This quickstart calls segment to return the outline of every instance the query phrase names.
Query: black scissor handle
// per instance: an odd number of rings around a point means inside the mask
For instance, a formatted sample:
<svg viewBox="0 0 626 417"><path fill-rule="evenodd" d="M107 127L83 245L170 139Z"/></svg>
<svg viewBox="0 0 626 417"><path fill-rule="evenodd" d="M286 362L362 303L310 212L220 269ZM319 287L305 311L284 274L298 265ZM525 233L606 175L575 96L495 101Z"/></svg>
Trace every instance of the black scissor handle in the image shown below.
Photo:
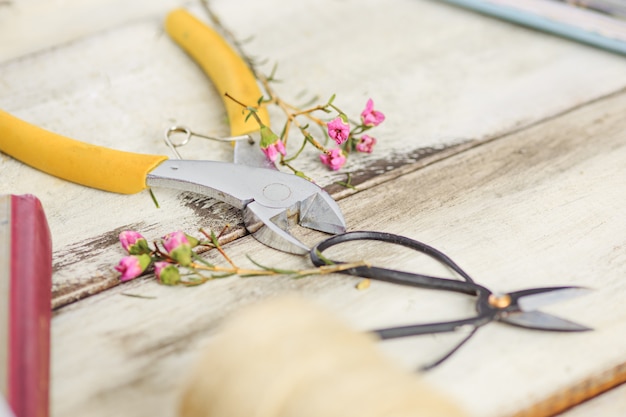
<svg viewBox="0 0 626 417"><path fill-rule="evenodd" d="M351 268L341 271L341 273L388 282L403 285L432 289L458 292L471 295L478 295L490 292L486 288L474 282L470 276L444 253L424 243L402 236L383 232L363 231L356 231L335 235L319 243L311 249L310 256L312 263L318 267L330 263L337 264L342 263L327 259L322 255L323 251L333 246L352 241L366 240L379 241L398 245L412 249L425 254L451 269L460 275L465 281L446 278L435 277L423 274L407 272L373 266L362 266Z"/></svg>
<svg viewBox="0 0 626 417"><path fill-rule="evenodd" d="M398 245L412 249L422 253L450 268L462 277L463 281L395 270L371 266L360 266L341 271L341 273L393 283L431 289L452 291L477 296L476 302L477 306L485 304L491 292L486 288L474 282L470 276L444 253L424 243L402 236L383 232L361 231L355 231L333 236L319 243L311 249L310 256L314 265L319 267L330 263L340 263L335 261L329 260L322 255L323 251L333 246L350 241L368 240L379 241ZM453 332L465 326L472 328L471 332L465 337L451 350L437 360L422 367L423 371L436 366L448 358L470 339L478 329L495 318L495 310L487 308L482 311L478 311L478 315L462 319L444 322L411 325L372 330L374 334L382 340L438 333Z"/></svg>

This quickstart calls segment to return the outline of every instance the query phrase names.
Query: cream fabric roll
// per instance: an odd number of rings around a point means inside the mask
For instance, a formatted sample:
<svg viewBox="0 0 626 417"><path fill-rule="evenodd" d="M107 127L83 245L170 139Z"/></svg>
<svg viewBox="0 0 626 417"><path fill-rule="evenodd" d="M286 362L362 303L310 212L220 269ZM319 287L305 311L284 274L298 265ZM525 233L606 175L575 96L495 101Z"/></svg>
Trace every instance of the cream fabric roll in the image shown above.
<svg viewBox="0 0 626 417"><path fill-rule="evenodd" d="M465 415L451 401L420 380L419 376L402 370L380 352L373 336L351 330L329 312L297 297L281 297L246 308L227 319L194 368L184 392L180 406L180 417L416 417L455 417Z"/></svg>

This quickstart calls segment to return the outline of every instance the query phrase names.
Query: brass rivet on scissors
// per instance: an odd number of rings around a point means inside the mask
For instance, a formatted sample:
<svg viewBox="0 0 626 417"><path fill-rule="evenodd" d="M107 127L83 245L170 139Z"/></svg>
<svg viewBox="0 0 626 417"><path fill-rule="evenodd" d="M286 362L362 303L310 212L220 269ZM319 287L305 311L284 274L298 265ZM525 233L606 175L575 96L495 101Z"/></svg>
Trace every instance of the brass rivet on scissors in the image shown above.
<svg viewBox="0 0 626 417"><path fill-rule="evenodd" d="M192 131L188 128L183 126L174 125L165 130L164 141L172 151L178 159L183 159L176 148L184 145L188 143L192 136L223 142L230 142L243 140L247 140L251 144L255 144L253 139L249 134L229 137L215 137L199 134ZM184 134L183 139L177 142L172 139L172 136L177 133L181 133Z"/></svg>
<svg viewBox="0 0 626 417"><path fill-rule="evenodd" d="M502 295L498 295L493 294L489 295L488 300L489 305L495 308L503 309L511 305L512 300L510 295L506 294Z"/></svg>

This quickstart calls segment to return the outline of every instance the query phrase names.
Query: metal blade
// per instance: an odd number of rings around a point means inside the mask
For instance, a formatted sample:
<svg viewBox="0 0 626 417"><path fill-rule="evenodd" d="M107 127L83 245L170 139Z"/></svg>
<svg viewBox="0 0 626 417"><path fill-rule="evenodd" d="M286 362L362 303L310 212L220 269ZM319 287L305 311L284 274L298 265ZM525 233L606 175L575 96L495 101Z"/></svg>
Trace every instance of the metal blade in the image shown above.
<svg viewBox="0 0 626 417"><path fill-rule="evenodd" d="M287 209L277 208L272 209L262 205L255 201L247 205L244 210L244 223L248 231L260 242L270 247L290 253L299 254L305 254L309 252L310 248L289 233L289 219Z"/></svg>
<svg viewBox="0 0 626 417"><path fill-rule="evenodd" d="M528 312L536 310L544 306L574 298L590 293L593 290L583 287L562 287L564 288L552 289L553 290L548 289L544 292L520 296L517 302L519 309L525 312Z"/></svg>
<svg viewBox="0 0 626 417"><path fill-rule="evenodd" d="M545 313L538 311L526 311L522 312L515 312L499 318L499 320L516 326L533 329L551 331L575 332L592 330L591 328Z"/></svg>
<svg viewBox="0 0 626 417"><path fill-rule="evenodd" d="M335 201L328 194L319 192L313 194L309 197L301 202L299 213L299 224L304 227L332 234L343 233L347 230L345 220ZM234 151L234 163L239 164L269 169L278 170L273 162L269 160L261 150L259 146L258 134L252 136L256 143L252 144L247 141L236 141Z"/></svg>
<svg viewBox="0 0 626 417"><path fill-rule="evenodd" d="M300 215L299 224L304 227L332 234L344 233L346 230L346 225L342 214L336 202L326 193L316 193L300 203Z"/></svg>
<svg viewBox="0 0 626 417"><path fill-rule="evenodd" d="M244 221L247 229L262 242L274 248L294 253L306 253L309 248L290 235L287 231L289 227L288 218L295 224L297 218L303 218L302 226L333 233L345 231L345 222L338 205L324 190L310 181L289 173L232 163L212 161L165 160L146 175L146 184L150 186L165 187L198 193L227 203L244 210ZM267 223L263 229L259 229L258 222ZM301 216L300 208L305 207Z"/></svg>
<svg viewBox="0 0 626 417"><path fill-rule="evenodd" d="M260 148L258 134L251 134L250 136L254 139L254 144L244 140L240 141L236 141L234 146L233 163L256 167L277 170L275 164L267 158Z"/></svg>

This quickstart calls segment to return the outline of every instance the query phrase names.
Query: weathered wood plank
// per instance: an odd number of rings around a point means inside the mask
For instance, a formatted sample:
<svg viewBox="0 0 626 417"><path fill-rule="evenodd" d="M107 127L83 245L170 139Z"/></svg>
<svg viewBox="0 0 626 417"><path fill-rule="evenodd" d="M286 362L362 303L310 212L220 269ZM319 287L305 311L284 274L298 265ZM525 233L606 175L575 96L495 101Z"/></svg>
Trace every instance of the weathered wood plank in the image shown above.
<svg viewBox="0 0 626 417"><path fill-rule="evenodd" d="M583 417L597 415L601 415L604 417L621 417L626 409L626 385L619 386L611 391L578 406L574 409L562 414L561 417Z"/></svg>
<svg viewBox="0 0 626 417"><path fill-rule="evenodd" d="M370 95L389 118L376 134L380 143L374 154L353 159L345 172L353 172L353 183L364 189L419 168L431 162L553 116L625 87L626 62L621 57L430 1L405 0L388 7L380 1L300 2L297 7L288 2L212 2L215 11L239 39L254 38L244 46L249 54L270 60L262 69L268 71L274 62L279 63L279 94L294 99L303 88L324 98L337 93L337 102L347 113L356 115ZM118 1L75 2L50 14L51 2L16 3L0 8L4 21L12 23L1 30L29 34L31 24L42 29L26 39L19 58L0 64L0 107L42 127L82 140L129 151L168 153L161 139L162 131L172 123L184 123L199 131L220 135L226 132L221 101L197 67L162 33L162 21L168 7L175 2L143 2L135 8L121 7ZM202 203L208 208L197 210L187 203L190 197L157 190L163 208L156 210L147 194L123 197L57 181L1 154L0 167L0 193L34 193L42 200L51 224L55 248L55 306L59 306L117 284L110 262L116 257L113 242L117 230L138 225L161 234L180 227L196 229L202 226L229 223L237 225L237 235L241 234L239 215L209 200ZM193 158L227 160L231 157L229 147L197 141L182 153ZM329 172L318 164L316 154L310 153L302 158L301 167L324 186L346 176ZM353 192L333 185L330 189L338 197ZM205 19L202 9L196 5L191 10ZM77 29L74 20L86 23ZM49 38L52 27L59 32ZM60 25L71 14L73 20Z"/></svg>
<svg viewBox="0 0 626 417"><path fill-rule="evenodd" d="M182 2L178 0L144 0L129 2L121 0L95 0L83 1L79 0L19 1L8 0L0 2L0 63L50 48L54 48L102 31L108 30L151 15L162 15L166 10L179 6Z"/></svg>
<svg viewBox="0 0 626 417"><path fill-rule="evenodd" d="M596 328L592 333L572 334L534 332L497 324L485 327L449 361L424 376L428 382L449 395L475 416L552 415L608 381L614 384L624 376L626 343L626 310L623 305L626 267L626 225L622 210L626 201L626 120L626 94L620 94L519 132L339 201L353 229L371 229L403 234L430 243L448 254L482 284L501 291L548 285L585 285L596 289L592 294L545 310ZM209 338L222 317L241 306L280 293L295 291L330 308L358 329L462 317L472 314L471 300L463 296L375 283L365 292L354 289L357 280L336 275L298 280L284 278L224 279L196 288L166 288L150 280L131 282L57 311L53 321L53 415L173 415L181 379L201 346ZM443 335L382 343L383 350L409 368L430 361L455 344L461 335ZM305 267L309 263L304 259L273 251L246 237L225 246L232 258L245 264L245 253L279 267ZM370 245L354 245L346 251L375 263L409 269L429 268L418 255L405 251L373 249ZM147 300L122 296L123 292L155 297ZM304 230L304 239L320 238ZM544 402L559 395L562 402Z"/></svg>

